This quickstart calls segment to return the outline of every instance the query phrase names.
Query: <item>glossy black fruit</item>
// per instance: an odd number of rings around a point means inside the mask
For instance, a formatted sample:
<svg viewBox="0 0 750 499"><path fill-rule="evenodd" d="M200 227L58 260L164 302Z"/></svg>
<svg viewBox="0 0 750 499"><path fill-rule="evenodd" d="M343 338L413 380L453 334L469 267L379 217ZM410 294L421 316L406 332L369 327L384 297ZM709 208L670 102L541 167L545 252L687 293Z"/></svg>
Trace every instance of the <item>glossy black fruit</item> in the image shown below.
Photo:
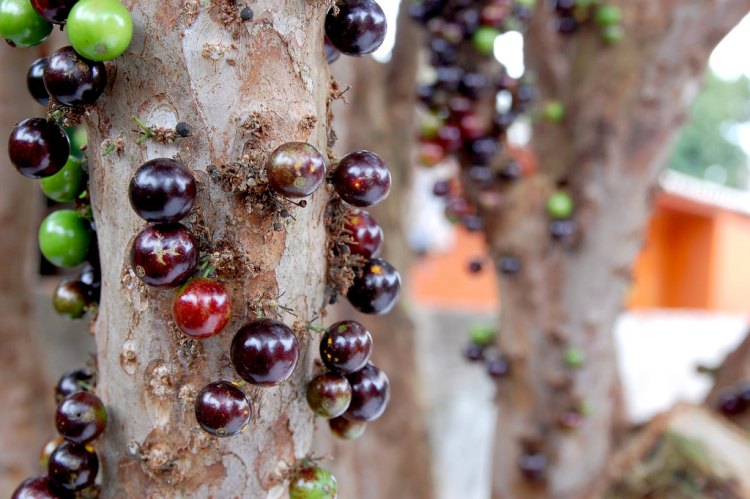
<svg viewBox="0 0 750 499"><path fill-rule="evenodd" d="M68 138L64 130L56 124L41 118L32 118L20 122L14 129L10 137L8 150L10 159L18 171L24 176L37 179L53 175L63 168L67 162L70 150Z"/></svg>
<svg viewBox="0 0 750 499"><path fill-rule="evenodd" d="M380 315L389 312L396 303L400 294L401 280L399 274L393 266L383 259L375 258L366 262L359 276L354 281L347 293L347 298L354 307L362 313Z"/></svg>
<svg viewBox="0 0 750 499"><path fill-rule="evenodd" d="M48 59L44 69L44 84L49 95L62 104L69 106L81 106L94 103L103 92L107 84L107 76L105 67L103 63L90 61L79 55L72 47L68 46L60 49L53 53Z"/></svg>
<svg viewBox="0 0 750 499"><path fill-rule="evenodd" d="M379 48L385 37L387 26L385 14L379 4L371 0L339 0L327 13L325 21L325 33L335 47L344 54L354 56L362 56L373 52Z"/></svg>

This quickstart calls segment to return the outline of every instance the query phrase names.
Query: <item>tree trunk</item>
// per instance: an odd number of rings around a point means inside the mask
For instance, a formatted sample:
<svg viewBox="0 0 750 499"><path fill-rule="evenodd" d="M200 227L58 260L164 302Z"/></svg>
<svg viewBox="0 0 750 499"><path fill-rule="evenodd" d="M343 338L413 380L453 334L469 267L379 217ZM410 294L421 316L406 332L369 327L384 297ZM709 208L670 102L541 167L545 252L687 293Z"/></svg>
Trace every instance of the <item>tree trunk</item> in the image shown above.
<svg viewBox="0 0 750 499"><path fill-rule="evenodd" d="M551 9L540 1L526 38L528 66L536 73L541 102L551 98L563 103L567 116L562 124L537 123L533 141L539 172L507 190L502 215L484 213L493 258L509 253L520 256L524 268L517 277L501 277L502 329L498 346L511 358L513 379L499 390L500 407L495 440L493 498L582 498L596 496L604 483L604 467L610 453L617 381L612 331L631 278L631 267L641 245L658 174L664 166L672 139L700 85L710 50L750 7L750 0L688 0L680 2L669 0L611 1L623 10L624 40L612 47L605 46L595 26L563 38L551 27ZM578 238L565 244L551 240L545 206L548 195L561 183L575 197ZM522 452L541 453L549 460L544 483L533 483L520 475L518 461ZM557 422L566 411L579 409L583 405L591 411L577 432L563 431ZM570 346L582 350L587 360L579 370L567 366L563 357Z"/></svg>
<svg viewBox="0 0 750 499"><path fill-rule="evenodd" d="M41 354L35 332L31 291L39 260L35 243L40 201L36 185L18 174L7 161L0 170L0 239L3 243L3 258L0 262L0 315L2 322L0 329L0 405L4 409L0 423L0 496L8 497L19 483L30 475L38 473L37 453L50 433L50 416L52 409L52 389L48 386L46 373L40 363ZM5 69L0 76L0 102L2 102L0 136L8 138L17 122L43 110L28 94L25 83L26 69L38 54L35 50L14 50L7 47L0 52L0 58Z"/></svg>
<svg viewBox="0 0 750 499"><path fill-rule="evenodd" d="M726 358L716 374L714 385L705 400L706 405L714 409L718 407L721 394L728 391L734 391L742 384L750 383L750 334L748 334L739 346L731 353ZM744 411L739 414L728 416L732 421L745 429L750 429L750 411Z"/></svg>
<svg viewBox="0 0 750 499"><path fill-rule="evenodd" d="M326 250L324 219L329 189L321 188L302 209L289 204L290 216L279 232L272 229L278 218L266 214L248 191L250 172L261 169L268 153L283 142L306 141L325 151L328 72L322 51L322 24L327 5L316 1L260 0L253 3L254 21L242 22L235 1L132 0L127 3L137 28L129 51L109 66L110 88L87 118L92 169L92 196L103 266L102 302L96 326L99 372L98 392L109 409L109 425L98 446L103 462L103 497L280 497L284 493L282 469L310 450L313 418L304 398L314 350L304 325L319 314L324 300ZM234 316L222 335L199 343L187 340L176 331L170 316L172 292L147 288L136 278L129 265L129 243L145 223L134 215L125 195L130 177L144 161L159 157L177 157L194 171L199 181L199 196L189 221L205 256L209 252L232 298ZM251 425L243 434L217 441L198 427L192 408L196 393L210 381L239 379L228 361L229 342L240 325L253 318L258 309L266 316L281 318L297 332L301 348L300 362L292 378L275 388L246 388L253 405ZM182 121L192 126L193 135L169 145L150 140L138 146L134 114L149 126L171 128ZM106 157L99 145L113 140L119 146Z"/></svg>
<svg viewBox="0 0 750 499"><path fill-rule="evenodd" d="M380 317L358 317L374 333L374 363L388 374L391 385L391 402L383 417L369 425L365 435L356 441L334 444L334 468L338 476L349 478L341 484L340 498L353 497L364 499L430 499L435 497L431 452L427 429L427 422L417 363L415 326L408 312L407 297L403 297L400 303L387 315ZM420 32L407 15L408 2L402 2L399 14L396 43L391 61L383 65L370 58L338 61L333 70L341 86L352 88L345 94L349 103L336 114L334 129L342 131L337 149L343 153L364 149L375 151L389 165L392 175L392 189L387 199L372 211L385 233L384 257L398 269L404 283L408 282L408 271L413 259L405 236L408 200L411 190L412 154L416 75L418 60ZM342 71L342 62L348 66Z"/></svg>

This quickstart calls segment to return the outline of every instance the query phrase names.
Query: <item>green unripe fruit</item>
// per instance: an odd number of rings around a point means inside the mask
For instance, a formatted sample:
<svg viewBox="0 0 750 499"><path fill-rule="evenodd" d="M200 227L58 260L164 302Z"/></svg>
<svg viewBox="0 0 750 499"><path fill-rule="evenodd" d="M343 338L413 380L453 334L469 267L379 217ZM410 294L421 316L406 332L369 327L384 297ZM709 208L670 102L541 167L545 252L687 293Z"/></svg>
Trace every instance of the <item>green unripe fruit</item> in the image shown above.
<svg viewBox="0 0 750 499"><path fill-rule="evenodd" d="M87 134L85 126L77 125L79 126L70 127L65 130L68 136L70 145L70 154L82 159L85 155L83 148L87 146Z"/></svg>
<svg viewBox="0 0 750 499"><path fill-rule="evenodd" d="M556 219L567 219L572 216L574 208L574 203L572 197L567 192L559 191L552 194L548 200L547 205L547 210L551 218Z"/></svg>
<svg viewBox="0 0 750 499"><path fill-rule="evenodd" d="M85 174L82 168L82 161L74 156L70 156L64 167L60 171L53 175L39 180L40 186L45 195L52 200L59 202L69 202L78 198L85 188Z"/></svg>
<svg viewBox="0 0 750 499"><path fill-rule="evenodd" d="M84 57L93 61L105 61L113 59L122 54L128 47L132 38L133 26L131 15L125 6L118 0L80 0L72 8L68 17L66 30L71 44L76 51Z"/></svg>
<svg viewBox="0 0 750 499"><path fill-rule="evenodd" d="M47 216L41 224L38 235L40 249L43 255L54 265L62 267L74 267L84 262L88 254L91 238L91 233L88 222L75 210L66 209L56 211Z"/></svg>
<svg viewBox="0 0 750 499"><path fill-rule="evenodd" d="M484 325L475 325L469 330L470 341L474 344L483 346L487 346L493 343L497 335L496 330L490 326Z"/></svg>
<svg viewBox="0 0 750 499"><path fill-rule="evenodd" d="M4 38L17 47L26 48L35 46L43 42L51 33L53 25L42 18L33 8L29 0L0 0L0 37Z"/></svg>
<svg viewBox="0 0 750 499"><path fill-rule="evenodd" d="M565 109L562 103L558 101L550 101L545 105L544 112L544 118L548 121L554 123L558 123L562 121L565 117Z"/></svg>
<svg viewBox="0 0 750 499"><path fill-rule="evenodd" d="M611 26L620 24L622 17L622 13L619 7L612 5L603 5L596 9L596 13L595 18L597 23L602 26Z"/></svg>
<svg viewBox="0 0 750 499"><path fill-rule="evenodd" d="M565 351L564 356L564 360L567 366L573 368L579 368L583 366L585 362L586 357L584 352L580 349L574 347L570 347Z"/></svg>
<svg viewBox="0 0 750 499"><path fill-rule="evenodd" d="M337 483L330 471L319 467L307 461L303 461L294 471L290 480L289 493L289 499L335 499L337 496Z"/></svg>
<svg viewBox="0 0 750 499"><path fill-rule="evenodd" d="M492 55L494 52L494 44L497 37L501 34L500 31L494 28L484 26L477 29L472 36L472 43L475 49L480 53L484 55Z"/></svg>

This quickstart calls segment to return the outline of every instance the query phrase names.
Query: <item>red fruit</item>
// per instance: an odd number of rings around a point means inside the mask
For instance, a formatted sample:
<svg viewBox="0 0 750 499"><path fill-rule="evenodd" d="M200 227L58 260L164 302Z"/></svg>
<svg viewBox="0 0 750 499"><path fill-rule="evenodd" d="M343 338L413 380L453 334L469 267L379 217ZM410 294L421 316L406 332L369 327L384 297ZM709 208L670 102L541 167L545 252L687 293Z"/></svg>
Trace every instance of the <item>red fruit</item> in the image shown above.
<svg viewBox="0 0 750 499"><path fill-rule="evenodd" d="M353 241L347 244L352 254L360 255L366 258L370 258L379 256L382 249L383 241L383 230L374 218L367 211L361 210L353 210L348 213L344 223L344 227Z"/></svg>
<svg viewBox="0 0 750 499"><path fill-rule="evenodd" d="M434 166L440 163L445 158L446 154L444 148L439 144L432 142L423 142L419 144L419 161L421 165L429 167L430 166Z"/></svg>
<svg viewBox="0 0 750 499"><path fill-rule="evenodd" d="M172 308L172 314L177 326L183 333L196 339L205 339L216 335L221 332L228 322L231 315L231 301L224 285L217 281L201 277L190 280L178 291L174 298Z"/></svg>

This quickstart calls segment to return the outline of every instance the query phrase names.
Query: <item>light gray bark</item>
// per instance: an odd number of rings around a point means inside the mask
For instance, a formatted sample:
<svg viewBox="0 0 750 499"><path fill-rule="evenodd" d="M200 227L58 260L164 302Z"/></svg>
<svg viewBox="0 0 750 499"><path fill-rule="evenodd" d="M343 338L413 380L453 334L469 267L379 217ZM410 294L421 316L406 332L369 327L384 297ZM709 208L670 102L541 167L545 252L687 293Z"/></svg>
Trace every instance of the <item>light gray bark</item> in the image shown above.
<svg viewBox="0 0 750 499"><path fill-rule="evenodd" d="M128 2L136 29L130 49L109 66L110 87L88 117L92 163L92 197L103 264L103 296L96 328L99 370L99 393L109 409L110 423L99 444L105 497L281 497L285 492L281 470L309 451L312 434L312 412L307 408L303 391L310 374L313 347L303 325L320 313L325 283L325 243L324 210L329 196L325 186L312 196L306 208L290 207L291 217L282 232L273 232L271 216L262 216L242 193L226 193L206 173L210 164L244 189L247 170L260 168L268 153L285 141L306 141L324 150L328 75L322 51L322 24L327 2L295 0L262 0L251 3L255 20L244 24L238 17L239 8L232 1L132 0ZM171 325L170 303L174 292L149 289L134 276L128 262L130 241L145 224L130 208L126 193L129 179L141 163L157 157L177 157L195 172L200 184L197 208L188 220L223 263L217 272L230 291L235 316L222 334L199 344L184 340ZM280 386L266 389L246 388L253 403L252 423L241 435L221 440L210 438L196 423L192 406L196 393L211 380L238 379L229 362L228 351L233 333L245 322L253 318L258 305L268 317L277 315L296 330L303 351L295 375ZM171 128L181 120L193 126L193 135L168 146L151 140L137 146L133 114L151 126ZM103 157L100 143L124 139L124 150Z"/></svg>

